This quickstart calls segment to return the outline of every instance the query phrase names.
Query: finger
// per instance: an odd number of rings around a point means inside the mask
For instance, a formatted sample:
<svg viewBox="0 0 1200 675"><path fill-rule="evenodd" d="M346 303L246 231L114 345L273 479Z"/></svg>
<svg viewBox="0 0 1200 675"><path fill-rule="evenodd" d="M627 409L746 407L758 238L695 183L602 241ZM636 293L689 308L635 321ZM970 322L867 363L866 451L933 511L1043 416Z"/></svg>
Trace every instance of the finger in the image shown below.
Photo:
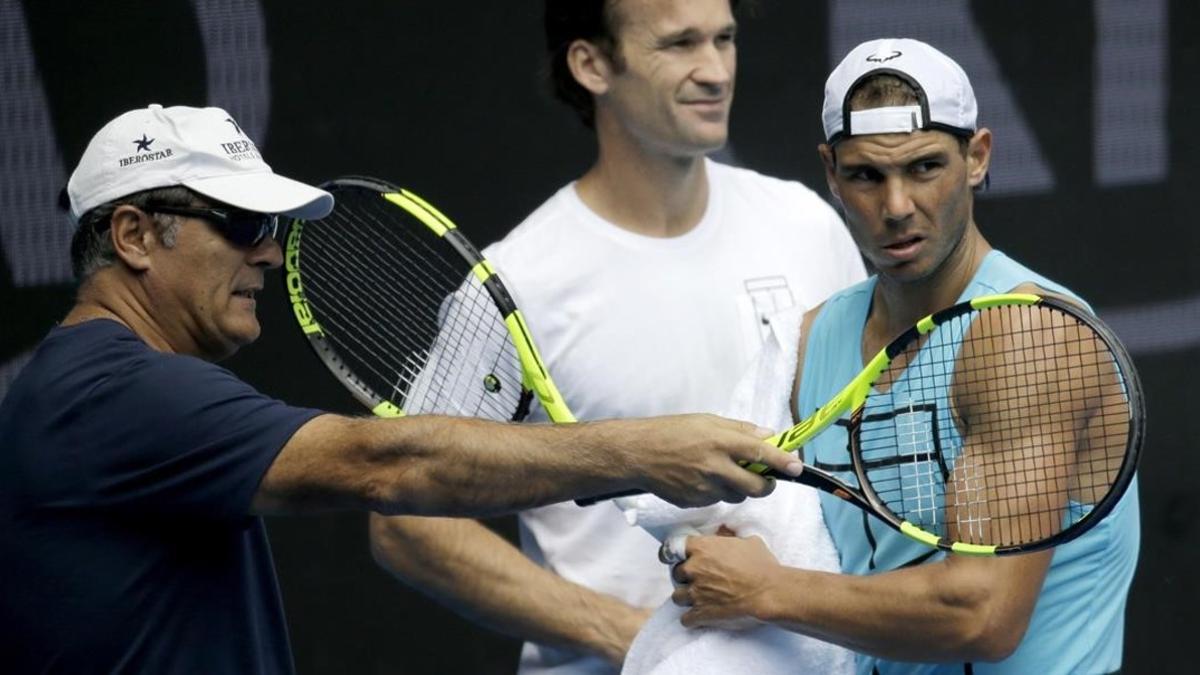
<svg viewBox="0 0 1200 675"><path fill-rule="evenodd" d="M670 568L670 575L673 583L677 586L685 586L690 584L691 580L690 576L682 565L675 565Z"/></svg>
<svg viewBox="0 0 1200 675"><path fill-rule="evenodd" d="M761 442L756 449L757 457L754 463L766 466L787 475L795 477L802 473L804 466L802 461L796 453L786 452L766 442Z"/></svg>
<svg viewBox="0 0 1200 675"><path fill-rule="evenodd" d="M719 418L730 428L740 432L750 434L757 438L763 439L768 438L775 434L774 430L764 427L748 421L725 418Z"/></svg>
<svg viewBox="0 0 1200 675"><path fill-rule="evenodd" d="M736 465L732 465L722 472L721 479L727 488L724 501L731 501L739 495L743 495L751 497L763 497L771 493L775 487L775 481L767 477L761 476Z"/></svg>
<svg viewBox="0 0 1200 675"><path fill-rule="evenodd" d="M693 603L690 594L689 587L685 586L678 586L673 592L671 598L673 603L682 607L690 607Z"/></svg>

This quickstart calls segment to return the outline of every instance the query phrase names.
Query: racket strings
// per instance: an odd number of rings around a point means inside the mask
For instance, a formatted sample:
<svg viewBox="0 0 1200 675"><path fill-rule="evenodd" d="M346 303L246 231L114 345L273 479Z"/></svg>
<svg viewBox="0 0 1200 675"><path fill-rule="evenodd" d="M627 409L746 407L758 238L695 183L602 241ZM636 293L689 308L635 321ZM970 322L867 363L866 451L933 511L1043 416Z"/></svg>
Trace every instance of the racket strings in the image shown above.
<svg viewBox="0 0 1200 675"><path fill-rule="evenodd" d="M870 490L897 516L941 537L971 543L1009 545L1041 540L1086 517L1112 486L1125 458L1131 413L1126 381L1107 344L1086 325L1064 312L1043 307L1005 307L979 311L950 320L896 358L882 388L868 396L865 420L854 433Z"/></svg>
<svg viewBox="0 0 1200 675"><path fill-rule="evenodd" d="M447 401L439 401L436 395L445 392L463 392L467 386L464 368L455 368L452 364L472 362L466 360L467 344L502 344L506 335L503 331L491 331L491 335L481 339L469 329L474 326L486 326L485 312L489 309L496 312L488 299L480 296L482 292L479 288L473 293L458 292L455 296L453 310L445 313L450 319L441 327L434 317L422 322L413 320L413 316L423 312L435 317L445 299L426 290L424 294L397 295L396 306L403 306L403 313L392 317L390 335L408 336L409 344L384 346L385 352L375 351L365 360L377 362L389 352L410 354L405 367L398 370L392 400L413 413L418 408L425 412L444 412L458 414L471 414L480 411L474 406L469 406L453 396ZM423 382L438 383L437 387L425 386L417 388L418 379L428 366L431 353L439 356L433 364L433 372ZM501 405L487 415L494 418L505 417ZM385 259L373 265L397 264L397 259ZM510 386L520 381L510 373L506 373ZM488 404L492 398L483 398L476 401L476 405ZM397 255L404 265L411 265L413 261ZM411 396L415 388L421 395L418 400Z"/></svg>
<svg viewBox="0 0 1200 675"><path fill-rule="evenodd" d="M310 226L305 233L304 249L306 254L304 263L305 291L311 305L320 308L322 322L339 353L370 371L385 383L392 381L391 372L382 372L382 365L390 356L406 352L415 358L416 372L411 361L396 366L396 372L414 377L428 352L419 345L431 345L436 335L436 322L414 320L421 312L428 313L432 304L431 295L423 297L397 293L390 303L379 303L371 308L371 319L363 321L364 307L360 297L374 289L386 289L394 280L382 271L396 261L373 255L373 251L354 250L339 244L340 238L320 236L325 233ZM338 223L347 233L346 241L360 241L364 235L355 232L352 223ZM411 332L399 333L391 329L408 318ZM396 338L405 340L401 352L394 352Z"/></svg>
<svg viewBox="0 0 1200 675"><path fill-rule="evenodd" d="M521 397L521 372L516 352L494 301L471 271L471 265L446 242L404 210L381 199L376 192L345 187L337 192L337 208L328 218L303 224L299 263L305 296L334 351L370 390L408 412L442 413L510 420Z"/></svg>

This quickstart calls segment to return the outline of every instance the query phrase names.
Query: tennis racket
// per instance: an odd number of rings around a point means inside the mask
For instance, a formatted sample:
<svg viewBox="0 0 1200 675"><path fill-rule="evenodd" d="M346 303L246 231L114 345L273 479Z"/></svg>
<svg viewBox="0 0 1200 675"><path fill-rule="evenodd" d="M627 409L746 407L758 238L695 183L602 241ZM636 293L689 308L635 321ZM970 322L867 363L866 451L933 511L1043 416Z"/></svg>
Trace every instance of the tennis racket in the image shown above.
<svg viewBox="0 0 1200 675"><path fill-rule="evenodd" d="M826 491L875 516L899 532L930 546L963 554L1000 555L1033 551L1060 545L1081 535L1110 513L1132 480L1142 446L1144 417L1142 390L1131 359L1110 329L1091 314L1063 300L1028 293L983 296L925 317L881 350L849 384L810 417L768 441L785 450L796 450L848 413L850 466L835 467L841 478L808 463L797 478L751 464L748 469Z"/></svg>
<svg viewBox="0 0 1200 675"><path fill-rule="evenodd" d="M346 177L321 185L336 198L333 212L319 220L291 220L285 246L285 282L293 313L308 342L333 375L364 405L381 417L428 413L481 417L502 422L525 418L535 395L555 423L575 421L541 360L524 319L496 270L445 215L414 193L374 178Z"/></svg>

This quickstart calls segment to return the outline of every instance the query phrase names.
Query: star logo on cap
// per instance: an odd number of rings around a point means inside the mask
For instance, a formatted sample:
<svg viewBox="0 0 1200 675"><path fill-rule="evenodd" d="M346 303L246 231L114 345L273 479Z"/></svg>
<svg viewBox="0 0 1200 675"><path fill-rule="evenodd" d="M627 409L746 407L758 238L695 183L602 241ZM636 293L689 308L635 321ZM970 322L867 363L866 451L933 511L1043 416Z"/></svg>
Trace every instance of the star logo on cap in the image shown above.
<svg viewBox="0 0 1200 675"><path fill-rule="evenodd" d="M241 128L236 121L231 118L226 118L225 121L231 124L239 135L244 137L245 135Z"/></svg>
<svg viewBox="0 0 1200 675"><path fill-rule="evenodd" d="M886 63L886 62L902 56L902 52L897 50L890 50L888 51L881 51L871 55L866 58L866 61L876 63Z"/></svg>
<svg viewBox="0 0 1200 675"><path fill-rule="evenodd" d="M136 139L132 142L137 146L136 151L139 152L145 151L146 152L150 152L150 145L157 139L150 139L143 133L141 139Z"/></svg>

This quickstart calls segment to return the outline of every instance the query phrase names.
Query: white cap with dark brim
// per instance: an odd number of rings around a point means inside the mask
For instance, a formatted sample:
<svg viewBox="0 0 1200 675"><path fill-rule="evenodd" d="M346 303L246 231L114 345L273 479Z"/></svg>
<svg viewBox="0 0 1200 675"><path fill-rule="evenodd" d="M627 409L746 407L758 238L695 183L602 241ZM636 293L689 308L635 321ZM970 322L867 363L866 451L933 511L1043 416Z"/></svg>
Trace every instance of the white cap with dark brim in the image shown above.
<svg viewBox="0 0 1200 675"><path fill-rule="evenodd" d="M91 140L67 185L71 217L76 222L92 208L143 190L181 185L220 202L242 209L309 219L325 217L333 208L333 197L327 191L275 174L262 158L257 147L230 115L220 108L165 107L153 104L146 108L124 113L104 126Z"/></svg>
<svg viewBox="0 0 1200 675"><path fill-rule="evenodd" d="M822 119L827 142L832 144L846 136L888 133L910 133L917 130L937 129L961 136L971 136L977 128L977 105L973 89L965 72L958 64L943 53L926 43L911 39L888 38L864 42L853 49L832 72L826 82ZM911 85L918 96L918 103L913 105L884 107L855 111L849 109L850 96L867 76L890 73Z"/></svg>

